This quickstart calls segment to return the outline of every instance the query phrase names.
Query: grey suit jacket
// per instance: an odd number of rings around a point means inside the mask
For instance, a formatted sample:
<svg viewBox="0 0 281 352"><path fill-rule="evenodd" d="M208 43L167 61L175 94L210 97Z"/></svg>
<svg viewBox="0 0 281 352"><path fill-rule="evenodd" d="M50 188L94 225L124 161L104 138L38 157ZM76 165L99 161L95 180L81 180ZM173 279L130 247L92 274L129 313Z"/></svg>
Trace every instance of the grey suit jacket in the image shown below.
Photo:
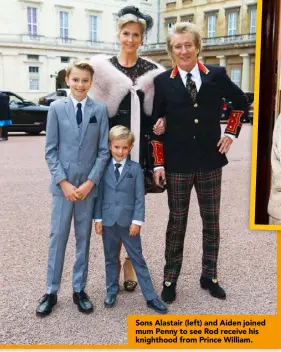
<svg viewBox="0 0 281 352"><path fill-rule="evenodd" d="M51 175L50 192L57 195L63 195L59 182L66 178L71 183L76 186L80 185L88 179L92 180L95 185L88 196L97 197L97 189L109 156L108 141L108 118L106 106L88 98L84 109L82 131L80 136L75 114L74 105L69 97L56 101L50 105L47 121L46 138L45 156Z"/></svg>
<svg viewBox="0 0 281 352"><path fill-rule="evenodd" d="M119 179L117 182L114 172L114 167L112 159L110 159L105 169L99 189L98 196L95 206L94 219L102 219L103 226L112 226L116 223L123 227L131 226L132 220L144 221L145 215L145 196L143 172L139 164L133 161L127 159Z"/></svg>

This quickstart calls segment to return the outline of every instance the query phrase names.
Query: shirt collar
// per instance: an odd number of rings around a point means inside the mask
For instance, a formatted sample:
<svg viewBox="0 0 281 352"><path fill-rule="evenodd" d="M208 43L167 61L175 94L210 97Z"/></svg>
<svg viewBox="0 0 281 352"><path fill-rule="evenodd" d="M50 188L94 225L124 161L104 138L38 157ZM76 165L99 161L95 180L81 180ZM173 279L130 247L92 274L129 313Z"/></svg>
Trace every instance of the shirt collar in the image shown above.
<svg viewBox="0 0 281 352"><path fill-rule="evenodd" d="M75 109L77 106L77 105L79 102L80 101L78 101L71 95L70 97L73 103ZM87 100L87 96L81 101L80 102L82 104L82 111L84 108Z"/></svg>
<svg viewBox="0 0 281 352"><path fill-rule="evenodd" d="M193 78L196 79L200 74L198 64L197 62L196 64L191 71L188 71L191 73ZM186 76L187 74L189 72L182 69L178 66L178 69L182 79L186 79Z"/></svg>
<svg viewBox="0 0 281 352"><path fill-rule="evenodd" d="M126 158L121 161L116 161L113 157L112 159L114 167L116 163L118 163L122 165L123 167L125 165L127 158Z"/></svg>

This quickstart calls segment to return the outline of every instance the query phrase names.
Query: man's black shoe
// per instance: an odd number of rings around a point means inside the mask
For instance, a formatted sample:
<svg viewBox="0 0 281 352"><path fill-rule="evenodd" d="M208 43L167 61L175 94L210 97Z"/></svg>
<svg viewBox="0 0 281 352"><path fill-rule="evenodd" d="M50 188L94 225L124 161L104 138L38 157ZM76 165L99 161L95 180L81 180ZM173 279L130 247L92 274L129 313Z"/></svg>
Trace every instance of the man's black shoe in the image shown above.
<svg viewBox="0 0 281 352"><path fill-rule="evenodd" d="M163 289L161 295L162 300L167 303L171 303L175 300L176 296L176 284L177 283L173 282L164 281L163 284Z"/></svg>
<svg viewBox="0 0 281 352"><path fill-rule="evenodd" d="M87 294L83 291L79 292L74 292L73 295L73 302L77 305L78 309L80 312L88 314L93 312L93 306Z"/></svg>
<svg viewBox="0 0 281 352"><path fill-rule="evenodd" d="M57 295L55 294L46 294L40 299L39 304L36 310L36 315L39 316L44 317L48 315L52 312L52 309L57 302Z"/></svg>
<svg viewBox="0 0 281 352"><path fill-rule="evenodd" d="M115 305L116 301L116 295L114 294L107 294L107 295L105 299L104 304L105 308L111 308Z"/></svg>
<svg viewBox="0 0 281 352"><path fill-rule="evenodd" d="M166 306L159 298L154 298L156 299L149 300L147 301L147 305L150 309L151 308L157 312L162 314L166 314L168 310Z"/></svg>
<svg viewBox="0 0 281 352"><path fill-rule="evenodd" d="M214 297L221 299L225 299L226 298L226 294L223 288L218 284L217 280L203 277L201 275L200 281L200 285L202 289L209 290L210 294Z"/></svg>

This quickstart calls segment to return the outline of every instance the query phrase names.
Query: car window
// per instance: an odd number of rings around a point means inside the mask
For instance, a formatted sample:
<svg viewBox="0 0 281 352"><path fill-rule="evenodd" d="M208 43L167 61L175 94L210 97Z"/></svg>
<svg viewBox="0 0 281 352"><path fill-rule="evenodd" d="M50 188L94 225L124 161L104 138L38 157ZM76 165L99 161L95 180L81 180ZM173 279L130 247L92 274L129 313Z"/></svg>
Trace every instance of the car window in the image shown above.
<svg viewBox="0 0 281 352"><path fill-rule="evenodd" d="M56 94L58 95L56 96L63 97L67 97L67 92L63 90L57 90Z"/></svg>
<svg viewBox="0 0 281 352"><path fill-rule="evenodd" d="M10 105L14 105L23 104L23 101L17 97L13 95L9 95L9 103Z"/></svg>

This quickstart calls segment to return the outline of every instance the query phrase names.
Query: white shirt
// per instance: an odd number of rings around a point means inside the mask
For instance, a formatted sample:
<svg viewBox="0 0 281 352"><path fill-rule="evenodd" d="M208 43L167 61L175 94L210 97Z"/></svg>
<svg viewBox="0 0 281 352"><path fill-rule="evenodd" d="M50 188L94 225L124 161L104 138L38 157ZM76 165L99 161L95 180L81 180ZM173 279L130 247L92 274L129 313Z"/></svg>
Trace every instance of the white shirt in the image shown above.
<svg viewBox="0 0 281 352"><path fill-rule="evenodd" d="M77 106L78 103L81 103L82 107L81 105L82 115L82 120L83 122L84 111L87 100L87 96L81 101L80 102L78 101L71 95L70 97L72 101L74 106L75 114L76 115L78 109Z"/></svg>
<svg viewBox="0 0 281 352"><path fill-rule="evenodd" d="M196 63L196 64L192 70L188 72L192 73L190 74L192 75L191 78L195 83L197 90L198 93L202 83L202 81L198 65L198 63ZM187 75L188 71L185 71L183 70L178 66L179 73L183 82L183 83L186 88ZM228 133L224 133L224 135L230 137L233 141L234 139L236 137Z"/></svg>
<svg viewBox="0 0 281 352"><path fill-rule="evenodd" d="M121 161L116 161L113 157L112 160L114 168L114 172L115 170L115 164L118 163L122 165L118 168L119 170L121 176L121 174L124 168L124 166L126 162L127 158L126 158ZM132 220L132 223L138 225L138 226L142 226L143 222L141 221L136 220ZM95 222L102 222L102 219L95 219Z"/></svg>

